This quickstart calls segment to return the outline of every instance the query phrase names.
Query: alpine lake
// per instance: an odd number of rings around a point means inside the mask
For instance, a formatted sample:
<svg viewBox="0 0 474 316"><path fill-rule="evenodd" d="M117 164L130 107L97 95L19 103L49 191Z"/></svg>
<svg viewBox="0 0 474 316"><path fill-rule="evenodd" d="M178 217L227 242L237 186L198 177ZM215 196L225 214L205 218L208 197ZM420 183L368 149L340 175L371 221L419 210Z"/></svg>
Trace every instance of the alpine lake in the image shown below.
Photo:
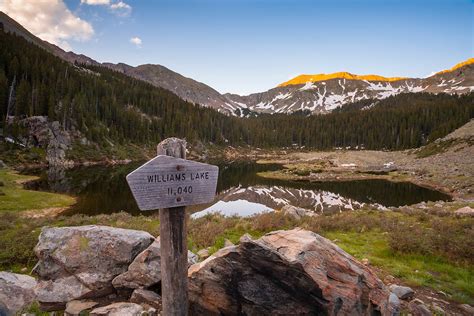
<svg viewBox="0 0 474 316"><path fill-rule="evenodd" d="M365 203L375 204L381 207L395 207L427 201L446 201L451 199L444 193L419 186L409 182L394 182L383 180L328 181L323 182L293 181L269 179L258 176L258 172L278 170L282 166L274 164L233 163L219 165L219 175L216 199L211 203L187 207L195 218L211 212L219 212L227 216L237 215L248 216L258 213L282 208L286 204L313 210L318 213L330 213L360 208ZM65 193L78 197L77 203L64 214L85 214L89 215L106 214L123 211L133 214L140 213L126 181L125 176L143 163L132 163L127 165L109 166L92 166L69 169L24 170L23 173L38 175L39 179L25 184L26 188L36 190Z"/></svg>

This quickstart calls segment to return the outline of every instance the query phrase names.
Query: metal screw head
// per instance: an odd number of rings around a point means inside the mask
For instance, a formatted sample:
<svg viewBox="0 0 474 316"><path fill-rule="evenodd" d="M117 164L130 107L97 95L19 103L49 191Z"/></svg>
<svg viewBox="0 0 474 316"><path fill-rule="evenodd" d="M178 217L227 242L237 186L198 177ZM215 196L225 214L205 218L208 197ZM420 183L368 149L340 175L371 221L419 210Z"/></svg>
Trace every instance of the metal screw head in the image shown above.
<svg viewBox="0 0 474 316"><path fill-rule="evenodd" d="M181 200L181 197L177 197L176 201L179 202L181 202L182 198Z"/></svg>
<svg viewBox="0 0 474 316"><path fill-rule="evenodd" d="M184 166L182 165L177 165L176 168L177 171L182 171L184 168Z"/></svg>

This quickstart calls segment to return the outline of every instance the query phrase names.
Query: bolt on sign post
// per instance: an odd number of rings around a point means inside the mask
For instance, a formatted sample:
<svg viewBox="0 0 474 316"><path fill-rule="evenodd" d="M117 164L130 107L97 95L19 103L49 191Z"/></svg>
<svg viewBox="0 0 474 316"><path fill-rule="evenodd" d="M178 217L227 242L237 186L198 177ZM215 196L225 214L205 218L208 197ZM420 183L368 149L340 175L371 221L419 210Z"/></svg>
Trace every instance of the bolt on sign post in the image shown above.
<svg viewBox="0 0 474 316"><path fill-rule="evenodd" d="M218 175L218 166L186 160L186 141L176 138L167 138L157 146L157 156L127 175L126 179L140 210L149 210L160 209L161 274L162 282L162 297L163 315L187 315L188 311L187 276L187 235L185 211L185 206L211 202L215 197Z"/></svg>

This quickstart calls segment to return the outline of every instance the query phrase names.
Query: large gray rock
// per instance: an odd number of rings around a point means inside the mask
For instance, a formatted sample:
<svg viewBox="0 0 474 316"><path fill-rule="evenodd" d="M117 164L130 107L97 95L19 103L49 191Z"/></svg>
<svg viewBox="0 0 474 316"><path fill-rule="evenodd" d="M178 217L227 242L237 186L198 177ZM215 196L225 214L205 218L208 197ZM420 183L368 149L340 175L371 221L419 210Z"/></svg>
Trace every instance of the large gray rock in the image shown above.
<svg viewBox="0 0 474 316"><path fill-rule="evenodd" d="M346 315L372 315L378 312L384 315L397 315L398 309L395 299L389 300L390 292L371 270L363 265L327 239L311 232L299 229L286 231L279 231L268 234L256 241L244 236L239 246L224 248L204 261L194 265L189 270L188 275L190 306L192 313L210 315Z"/></svg>
<svg viewBox="0 0 474 316"><path fill-rule="evenodd" d="M161 281L161 251L159 238L157 238L151 245L137 256L129 266L127 271L117 276L112 282L113 286L118 289L123 288L135 289L140 288L145 288L156 284ZM188 264L189 266L197 262L197 256L189 250L188 252Z"/></svg>
<svg viewBox="0 0 474 316"><path fill-rule="evenodd" d="M72 144L70 133L64 130L64 129L58 121L49 122L47 116L33 116L24 119L19 122L19 124L25 127L28 132L27 137L23 140L29 147L38 146L46 149L46 158L49 164L53 166L69 165L72 163L66 160L66 152Z"/></svg>
<svg viewBox="0 0 474 316"><path fill-rule="evenodd" d="M38 243L34 249L39 261L32 271L40 278L36 290L37 298L44 309L51 310L63 308L67 302L76 299L96 297L103 296L113 291L112 280L118 275L126 271L133 259L153 242L154 238L147 232L92 225L88 226L55 228L44 228L40 236Z"/></svg>
<svg viewBox="0 0 474 316"><path fill-rule="evenodd" d="M57 310L63 309L66 305L67 302L73 300L85 297L96 296L101 295L98 293L93 291L88 287L82 283L73 275L68 275L64 270L64 275L54 279L47 280L47 279L39 281L35 291L37 298L41 305L41 308L46 311ZM103 292L107 294L107 291Z"/></svg>
<svg viewBox="0 0 474 316"><path fill-rule="evenodd" d="M124 302L118 302L120 303L115 303L102 307L94 309L90 313L91 316L137 316L141 315L144 310L142 306L134 303Z"/></svg>
<svg viewBox="0 0 474 316"><path fill-rule="evenodd" d="M390 291L396 295L399 298L403 300L405 300L409 299L413 297L415 293L410 287L395 285L397 284L393 284L389 286Z"/></svg>
<svg viewBox="0 0 474 316"><path fill-rule="evenodd" d="M35 299L34 287L37 285L36 280L31 276L1 271L0 274L0 315L13 315L25 307L31 304Z"/></svg>
<svg viewBox="0 0 474 316"><path fill-rule="evenodd" d="M396 294L392 293L390 293L389 298L389 308L392 312L392 315L397 316L400 314L400 306L401 304L399 299Z"/></svg>

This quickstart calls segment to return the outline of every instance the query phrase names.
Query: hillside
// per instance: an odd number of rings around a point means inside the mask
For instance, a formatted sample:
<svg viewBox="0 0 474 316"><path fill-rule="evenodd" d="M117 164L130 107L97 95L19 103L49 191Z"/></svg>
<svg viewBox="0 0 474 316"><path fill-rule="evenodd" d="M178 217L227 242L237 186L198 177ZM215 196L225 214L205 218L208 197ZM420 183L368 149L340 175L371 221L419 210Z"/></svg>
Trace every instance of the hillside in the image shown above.
<svg viewBox="0 0 474 316"><path fill-rule="evenodd" d="M36 37L4 13L0 11L0 20L5 31L15 33L66 61L73 64L83 64L91 66L102 66L127 75L147 82L157 87L167 89L188 102L212 108L228 115L244 117L261 114L276 114L280 113L289 114L300 111L308 111L313 114L329 113L338 108L358 101L372 99L382 99L403 93L416 93L420 92L458 94L468 93L474 90L474 67L472 58L455 66L450 69L441 71L428 78L406 78L402 77L388 78L377 75L357 75L346 72L341 72L330 74L306 75L298 76L267 91L243 96L229 93L222 94L205 84L179 74L161 65L145 64L135 67L122 63L100 63L85 55L66 52L60 48Z"/></svg>
<svg viewBox="0 0 474 316"><path fill-rule="evenodd" d="M386 78L374 75L360 76L348 73L322 74L313 76L309 75L300 76L293 79L265 92L252 94L247 96L225 95L236 104L241 104L240 108L260 113L289 113L297 111L309 111L314 114L321 113L329 113L338 108L358 101L372 99L382 99L404 93L417 93L421 92L432 93L465 94L474 91L474 65L471 60L458 67L454 67L450 70L440 72L430 77L421 79L413 78Z"/></svg>
<svg viewBox="0 0 474 316"><path fill-rule="evenodd" d="M307 147L321 149L344 147L376 149L406 149L420 146L445 135L474 117L474 93L462 95L415 93L392 96L380 101L374 99L368 102L378 104L364 111L334 113L312 116L300 111L291 115L282 114L264 115L254 118L239 118L227 116L212 109L198 106L183 100L168 90L154 86L103 66L87 64L73 65L26 40L22 37L0 31L0 114L3 137L20 146L42 149L49 162L54 164L85 157L96 160L111 159L126 159L130 149L120 151L120 146L138 145L153 146L166 137L174 136L185 138L192 143L216 144L221 146L286 147Z"/></svg>

